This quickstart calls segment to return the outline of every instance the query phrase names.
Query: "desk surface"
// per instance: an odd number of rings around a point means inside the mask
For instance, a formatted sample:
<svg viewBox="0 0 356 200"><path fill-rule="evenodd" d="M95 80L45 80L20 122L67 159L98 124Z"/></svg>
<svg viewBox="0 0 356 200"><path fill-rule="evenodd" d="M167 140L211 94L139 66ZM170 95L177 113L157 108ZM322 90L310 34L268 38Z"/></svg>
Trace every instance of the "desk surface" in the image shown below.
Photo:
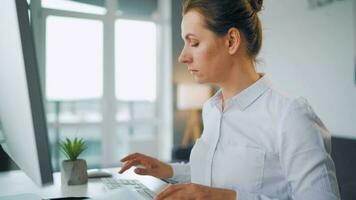
<svg viewBox="0 0 356 200"><path fill-rule="evenodd" d="M36 185L31 179L26 176L24 172L20 171L11 171L9 172L0 172L0 196L13 195L17 194L30 193L36 194L44 198L71 197L75 196L79 196L96 197L106 192L103 184L100 179L89 179L88 184L83 185L71 186L61 186L61 177L59 172L55 172L53 175L54 180L54 184L52 185L41 187ZM126 179L136 179L140 181L150 189L153 191L157 192L163 188L167 184L159 179L149 176L142 176L136 175L133 171L133 169L129 170L123 174L117 174L118 168L110 168L109 170L113 175L115 177Z"/></svg>

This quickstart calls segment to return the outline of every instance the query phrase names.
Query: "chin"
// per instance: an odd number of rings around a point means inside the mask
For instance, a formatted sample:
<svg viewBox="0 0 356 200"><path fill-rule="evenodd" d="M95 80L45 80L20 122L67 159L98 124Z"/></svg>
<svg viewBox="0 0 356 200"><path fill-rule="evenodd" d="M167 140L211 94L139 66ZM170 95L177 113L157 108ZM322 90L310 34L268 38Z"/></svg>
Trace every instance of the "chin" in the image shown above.
<svg viewBox="0 0 356 200"><path fill-rule="evenodd" d="M198 84L202 84L209 83L207 81L201 78L195 76L194 78L195 82L200 83Z"/></svg>

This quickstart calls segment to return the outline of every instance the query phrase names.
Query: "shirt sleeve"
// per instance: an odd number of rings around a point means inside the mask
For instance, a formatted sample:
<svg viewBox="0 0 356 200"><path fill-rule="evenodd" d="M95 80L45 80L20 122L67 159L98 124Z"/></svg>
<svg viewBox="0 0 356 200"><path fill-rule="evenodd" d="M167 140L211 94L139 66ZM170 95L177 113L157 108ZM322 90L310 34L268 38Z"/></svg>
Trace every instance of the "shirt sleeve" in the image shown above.
<svg viewBox="0 0 356 200"><path fill-rule="evenodd" d="M174 181L172 182L185 183L191 182L190 169L190 164L188 163L172 163L171 165L173 169L173 174L172 178L169 179L172 180Z"/></svg>
<svg viewBox="0 0 356 200"><path fill-rule="evenodd" d="M281 200L277 198L275 198L269 197L265 195L260 194L256 194L245 191L237 191L237 196L236 200Z"/></svg>
<svg viewBox="0 0 356 200"><path fill-rule="evenodd" d="M321 121L316 115L306 100L302 98L298 98L291 103L285 115L282 120L280 132L280 163L283 171L288 182L292 198L295 200L336 200L340 199L334 164L330 155L331 151L331 144L330 133Z"/></svg>
<svg viewBox="0 0 356 200"><path fill-rule="evenodd" d="M282 118L279 134L280 141L279 142L280 165L288 182L289 191L288 192L293 200L340 200L340 198L334 164L330 156L331 148L330 133L321 121L316 115L305 99L299 98L292 102ZM237 200L278 200L278 198L268 196L261 194L257 194L246 191L237 191Z"/></svg>

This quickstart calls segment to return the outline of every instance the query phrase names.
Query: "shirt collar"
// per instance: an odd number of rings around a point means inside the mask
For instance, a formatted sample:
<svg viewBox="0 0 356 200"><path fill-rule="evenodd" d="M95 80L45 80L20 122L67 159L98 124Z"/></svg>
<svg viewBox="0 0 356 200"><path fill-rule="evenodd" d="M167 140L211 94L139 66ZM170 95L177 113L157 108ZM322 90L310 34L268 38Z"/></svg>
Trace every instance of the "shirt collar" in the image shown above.
<svg viewBox="0 0 356 200"><path fill-rule="evenodd" d="M244 110L250 105L254 102L265 92L269 89L271 88L271 84L267 76L261 73L262 77L261 78L251 85L236 95L232 97L231 98L228 104L232 104L237 105L240 110L242 111ZM220 89L211 99L211 104L212 106L216 105L219 106L221 101L222 90Z"/></svg>

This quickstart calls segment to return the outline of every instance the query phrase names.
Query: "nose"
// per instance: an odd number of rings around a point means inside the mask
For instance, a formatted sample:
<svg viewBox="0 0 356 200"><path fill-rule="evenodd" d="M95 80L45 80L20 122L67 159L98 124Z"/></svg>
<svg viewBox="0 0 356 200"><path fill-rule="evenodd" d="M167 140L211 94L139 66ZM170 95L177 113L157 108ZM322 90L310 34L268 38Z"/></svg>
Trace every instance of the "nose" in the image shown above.
<svg viewBox="0 0 356 200"><path fill-rule="evenodd" d="M192 62L192 58L191 57L186 50L185 46L182 50L180 55L178 59L179 62L184 64L188 64Z"/></svg>

